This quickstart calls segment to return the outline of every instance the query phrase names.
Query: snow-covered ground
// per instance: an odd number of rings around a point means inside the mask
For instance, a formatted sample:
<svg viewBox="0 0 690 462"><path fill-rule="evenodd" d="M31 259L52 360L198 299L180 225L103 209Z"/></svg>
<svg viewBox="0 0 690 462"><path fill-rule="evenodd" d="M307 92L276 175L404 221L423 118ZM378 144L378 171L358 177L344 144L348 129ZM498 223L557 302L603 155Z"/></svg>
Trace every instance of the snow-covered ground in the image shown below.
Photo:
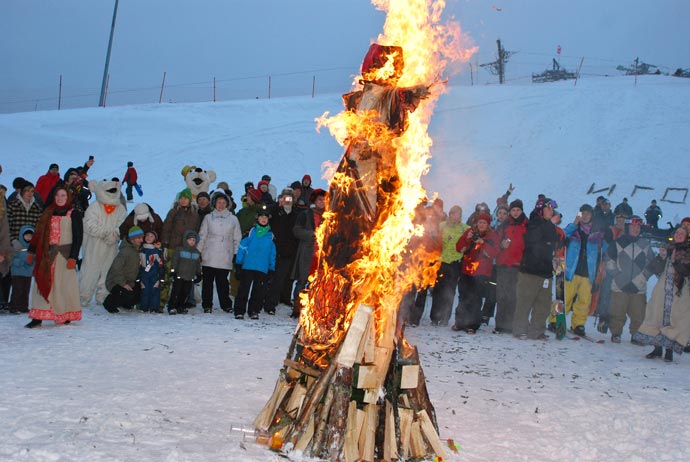
<svg viewBox="0 0 690 462"><path fill-rule="evenodd" d="M295 325L286 307L257 321L238 321L222 312L173 317L132 312L109 315L100 305L85 308L83 320L69 326L23 329L26 317L0 316L0 461L274 461L282 458L232 431L232 427L249 426L271 394ZM671 364L643 358L648 349L631 345L626 334L621 345L612 344L589 323L587 330L604 344L568 340L543 342L520 341L482 329L473 337L428 325L428 313L421 327L407 331L409 341L418 346L443 438L453 438L463 449L451 461L613 461L684 460L690 452L690 430L686 424L690 385L690 359L681 355ZM690 187L690 114L690 80L649 76L634 82L632 78L595 79L546 85L452 88L439 102L430 129L434 142L431 172L423 180L430 194L438 192L448 207L459 203L467 212L478 200L493 203L511 181L517 186L514 196L524 199L527 208L541 191L557 199L568 222L581 204L599 195L586 193L593 182L596 189L617 185L610 197L614 205L626 196L639 214L653 198L661 199L666 189ZM123 176L128 159L138 168L146 199L163 215L183 185L180 169L188 163L214 170L239 196L243 183L269 173L279 188L310 172L319 187L327 184L318 174L322 162L339 160L341 149L326 133L316 134L314 119L325 111L340 110L339 94L319 97L185 105L156 105L0 115L1 182L8 185L16 175L35 180L55 160L63 169L82 163L92 153L96 158L91 178ZM690 215L690 205L660 202L665 220ZM634 185L654 188L632 194Z"/></svg>

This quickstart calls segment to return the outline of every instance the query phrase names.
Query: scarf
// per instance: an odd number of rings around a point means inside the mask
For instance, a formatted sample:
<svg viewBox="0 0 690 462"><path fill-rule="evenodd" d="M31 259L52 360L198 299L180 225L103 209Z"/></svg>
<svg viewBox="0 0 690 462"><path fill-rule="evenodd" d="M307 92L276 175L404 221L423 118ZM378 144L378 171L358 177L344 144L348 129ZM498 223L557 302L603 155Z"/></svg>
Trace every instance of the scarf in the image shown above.
<svg viewBox="0 0 690 462"><path fill-rule="evenodd" d="M255 227L258 239L259 238L261 238L265 236L270 230L270 225L262 226L258 224Z"/></svg>
<svg viewBox="0 0 690 462"><path fill-rule="evenodd" d="M72 208L72 204L71 197L68 197L66 204L60 207L53 203L47 207L40 217L35 228L35 232L31 241L30 250L35 250L36 262L33 273L39 292L47 301L52 287L52 278L51 269L54 257L50 255L49 246L52 216L53 217L57 211L57 215L66 215Z"/></svg>

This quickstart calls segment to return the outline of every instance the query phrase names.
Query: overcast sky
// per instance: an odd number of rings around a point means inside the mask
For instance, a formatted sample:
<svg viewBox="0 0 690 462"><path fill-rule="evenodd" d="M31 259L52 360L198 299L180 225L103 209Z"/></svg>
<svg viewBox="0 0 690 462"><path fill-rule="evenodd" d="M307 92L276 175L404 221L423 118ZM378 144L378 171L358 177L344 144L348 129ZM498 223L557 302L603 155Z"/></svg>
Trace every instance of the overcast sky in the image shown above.
<svg viewBox="0 0 690 462"><path fill-rule="evenodd" d="M110 68L109 100L115 103L158 101L162 75L166 72L166 101L199 101L212 99L212 79L217 78L218 99L267 97L270 74L273 97L310 93L314 76L318 92L346 92L370 43L381 31L385 15L365 0L120 0ZM528 82L530 74L549 67L558 45L562 46L562 63L573 70L584 55L583 74L615 74L615 65L630 63L636 57L672 73L677 67L690 68L690 26L690 0L447 0L446 13L453 15L481 49L472 63L493 61L498 37L507 50L519 52L511 57L507 69L507 81ZM1 0L0 5L0 112L55 108L60 74L63 78L63 107L97 105L115 0ZM451 84L470 84L468 72L451 78ZM480 83L495 82L496 77L481 69L478 76Z"/></svg>

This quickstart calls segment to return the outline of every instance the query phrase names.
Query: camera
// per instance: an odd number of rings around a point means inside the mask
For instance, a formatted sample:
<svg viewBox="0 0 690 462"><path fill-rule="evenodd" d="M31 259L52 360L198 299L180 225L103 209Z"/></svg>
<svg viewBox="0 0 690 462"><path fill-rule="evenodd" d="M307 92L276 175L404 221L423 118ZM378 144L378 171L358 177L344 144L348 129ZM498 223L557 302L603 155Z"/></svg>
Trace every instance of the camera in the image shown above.
<svg viewBox="0 0 690 462"><path fill-rule="evenodd" d="M94 160L94 156L92 155L90 155L89 158L89 160Z"/></svg>

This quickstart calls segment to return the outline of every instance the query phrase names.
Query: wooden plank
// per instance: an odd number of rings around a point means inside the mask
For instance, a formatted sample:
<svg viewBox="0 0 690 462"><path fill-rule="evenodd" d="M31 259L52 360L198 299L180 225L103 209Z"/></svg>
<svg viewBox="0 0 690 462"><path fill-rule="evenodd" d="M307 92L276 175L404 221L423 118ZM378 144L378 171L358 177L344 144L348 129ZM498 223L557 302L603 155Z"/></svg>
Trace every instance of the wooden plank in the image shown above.
<svg viewBox="0 0 690 462"><path fill-rule="evenodd" d="M417 414L421 427L422 432L427 441L430 445L436 456L443 458L447 458L445 448L433 424L425 409L417 413Z"/></svg>
<svg viewBox="0 0 690 462"><path fill-rule="evenodd" d="M321 371L317 369L311 368L298 362L289 359L285 359L283 364L287 367L295 370L303 374L307 375L311 377L317 378L321 375Z"/></svg>
<svg viewBox="0 0 690 462"><path fill-rule="evenodd" d="M402 447L403 456L406 460L410 454L410 439L411 425L413 421L414 417L414 411L410 409L399 407L398 409L400 421L400 428Z"/></svg>
<svg viewBox="0 0 690 462"><path fill-rule="evenodd" d="M376 365L356 365L358 371L357 378L356 388L364 389L371 388L375 388L378 383L378 369Z"/></svg>
<svg viewBox="0 0 690 462"><path fill-rule="evenodd" d="M360 361L364 364L368 364L373 363L375 357L376 337L375 319L372 317L370 322L368 326L368 332L366 336L366 340L364 343L363 351L363 355Z"/></svg>
<svg viewBox="0 0 690 462"><path fill-rule="evenodd" d="M382 387L390 365L390 363L392 357L393 349L391 348L377 347L374 362L377 368L377 381L376 388Z"/></svg>
<svg viewBox="0 0 690 462"><path fill-rule="evenodd" d="M271 397L255 420L254 424L255 428L264 431L268 430L279 406L287 393L292 387L281 377L277 382Z"/></svg>
<svg viewBox="0 0 690 462"><path fill-rule="evenodd" d="M410 441L411 453L412 457L419 458L427 456L426 444L425 446L423 435L422 437L420 422L414 420L410 427Z"/></svg>
<svg viewBox="0 0 690 462"><path fill-rule="evenodd" d="M369 318L363 335L360 341L356 355L355 363L364 363L364 354L368 344L374 344L375 340L375 331L373 327L374 321L373 316ZM374 338L372 341L372 331Z"/></svg>
<svg viewBox="0 0 690 462"><path fill-rule="evenodd" d="M353 316L352 320L338 353L336 360L339 365L346 367L352 367L356 360L360 342L365 333L366 328L373 311L371 306L360 304Z"/></svg>
<svg viewBox="0 0 690 462"><path fill-rule="evenodd" d="M307 391L306 387L300 384L294 385L294 387L285 407L286 412L290 417L294 419L298 414L304 400Z"/></svg>
<svg viewBox="0 0 690 462"><path fill-rule="evenodd" d="M412 389L417 388L418 384L420 365L404 365L402 367L400 389Z"/></svg>
<svg viewBox="0 0 690 462"><path fill-rule="evenodd" d="M364 422L359 442L360 452L360 460L367 462L374 462L375 442L375 438L378 416L377 404L366 404L364 411L365 411Z"/></svg>
<svg viewBox="0 0 690 462"><path fill-rule="evenodd" d="M384 462L392 462L398 458L395 428L395 422L393 414L393 408L390 402L386 400L385 407L386 405L385 418L384 438L383 449L383 458Z"/></svg>
<svg viewBox="0 0 690 462"><path fill-rule="evenodd" d="M357 402L353 400L349 404L348 410L347 427L345 437L345 441L343 450L345 462L356 462L359 457L359 450L358 446L359 430L362 428L358 428L358 415Z"/></svg>
<svg viewBox="0 0 690 462"><path fill-rule="evenodd" d="M313 437L315 424L314 423L314 419L313 415L312 415L304 432L300 437L294 446L294 450L304 452L307 446Z"/></svg>
<svg viewBox="0 0 690 462"><path fill-rule="evenodd" d="M378 400L379 394L379 388L375 388L373 389L365 389L363 400L364 403L371 404L376 404Z"/></svg>

